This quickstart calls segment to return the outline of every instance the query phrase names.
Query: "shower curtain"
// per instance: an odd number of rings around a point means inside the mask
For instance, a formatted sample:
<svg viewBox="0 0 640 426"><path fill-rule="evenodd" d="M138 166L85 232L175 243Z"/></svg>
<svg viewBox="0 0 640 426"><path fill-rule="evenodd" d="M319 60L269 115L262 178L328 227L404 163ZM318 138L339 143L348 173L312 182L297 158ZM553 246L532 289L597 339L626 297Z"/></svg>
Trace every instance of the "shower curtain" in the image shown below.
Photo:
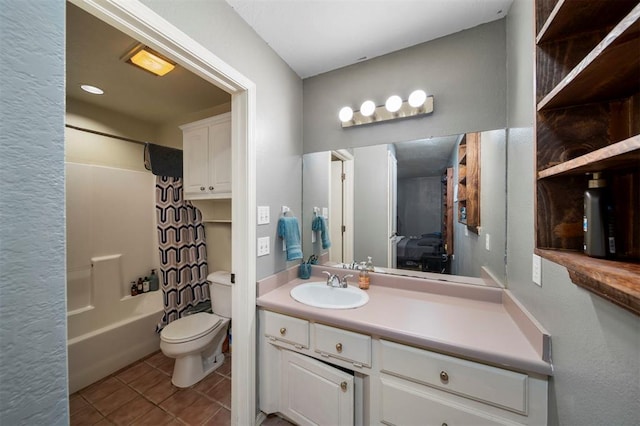
<svg viewBox="0 0 640 426"><path fill-rule="evenodd" d="M207 280L207 259L204 228L200 211L189 202L183 198L183 183L181 178L161 176L156 176L156 207L160 262L160 266L164 304L164 315L157 327L157 332L172 321L182 317L187 309L201 302L209 300L209 290Z"/></svg>

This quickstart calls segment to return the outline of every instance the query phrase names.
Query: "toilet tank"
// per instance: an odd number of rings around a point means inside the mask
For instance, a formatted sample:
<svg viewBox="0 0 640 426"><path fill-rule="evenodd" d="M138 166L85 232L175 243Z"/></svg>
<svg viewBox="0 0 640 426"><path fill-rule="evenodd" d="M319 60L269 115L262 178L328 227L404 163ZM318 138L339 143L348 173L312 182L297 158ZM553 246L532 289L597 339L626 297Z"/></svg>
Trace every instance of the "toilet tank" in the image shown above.
<svg viewBox="0 0 640 426"><path fill-rule="evenodd" d="M215 271L217 272L210 273L207 278L209 285L211 300L211 304L214 315L215 314L222 317L231 318L232 295L232 291L230 277L230 272L224 271Z"/></svg>

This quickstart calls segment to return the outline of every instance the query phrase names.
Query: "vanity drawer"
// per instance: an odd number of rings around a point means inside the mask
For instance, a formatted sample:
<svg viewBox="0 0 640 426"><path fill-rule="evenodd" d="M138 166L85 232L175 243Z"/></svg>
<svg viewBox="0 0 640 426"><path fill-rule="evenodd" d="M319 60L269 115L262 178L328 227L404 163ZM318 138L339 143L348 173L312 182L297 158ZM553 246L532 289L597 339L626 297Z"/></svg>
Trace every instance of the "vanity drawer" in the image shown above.
<svg viewBox="0 0 640 426"><path fill-rule="evenodd" d="M527 414L527 399L528 379L527 375L427 351L386 341L381 340L381 371L400 377L484 402L522 414Z"/></svg>
<svg viewBox="0 0 640 426"><path fill-rule="evenodd" d="M265 334L269 339L290 343L300 348L309 348L309 323L308 321L283 315L268 311L264 311L264 318L265 322L264 326Z"/></svg>
<svg viewBox="0 0 640 426"><path fill-rule="evenodd" d="M357 366L371 366L371 337L365 335L314 323L313 327L315 339L315 352L352 362Z"/></svg>

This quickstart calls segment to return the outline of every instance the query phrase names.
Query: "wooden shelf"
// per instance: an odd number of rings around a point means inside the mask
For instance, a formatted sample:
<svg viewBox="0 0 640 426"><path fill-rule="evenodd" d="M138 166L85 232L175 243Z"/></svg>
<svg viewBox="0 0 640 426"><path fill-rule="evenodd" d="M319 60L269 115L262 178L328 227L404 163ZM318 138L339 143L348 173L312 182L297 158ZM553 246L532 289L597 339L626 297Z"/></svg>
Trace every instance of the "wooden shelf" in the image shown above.
<svg viewBox="0 0 640 426"><path fill-rule="evenodd" d="M573 282L640 316L640 3L636 0L536 0L536 65L535 82L537 103L536 126L536 254L566 267ZM582 252L583 242L584 193L588 179L583 175L589 172L603 172L607 185L607 194L613 202L612 214L615 236L616 260L590 258Z"/></svg>
<svg viewBox="0 0 640 426"><path fill-rule="evenodd" d="M598 30L603 27L612 28L625 16L630 12L637 3L637 0L597 0L582 4L577 9L571 0L558 0L546 21L538 33L536 40L537 44L553 41L572 36L578 33L594 31Z"/></svg>
<svg viewBox="0 0 640 426"><path fill-rule="evenodd" d="M544 249L537 248L535 254L566 267L569 273L572 282L593 292L630 311L640 315L640 264L592 258L578 252Z"/></svg>
<svg viewBox="0 0 640 426"><path fill-rule="evenodd" d="M607 169L616 169L640 165L640 134L630 138L557 165L538 172L538 179L562 175L581 174L592 172L598 172Z"/></svg>
<svg viewBox="0 0 640 426"><path fill-rule="evenodd" d="M538 111L562 107L618 99L636 93L640 90L640 54L640 5L637 5L609 34L604 40L600 43L549 93L539 102L537 107Z"/></svg>

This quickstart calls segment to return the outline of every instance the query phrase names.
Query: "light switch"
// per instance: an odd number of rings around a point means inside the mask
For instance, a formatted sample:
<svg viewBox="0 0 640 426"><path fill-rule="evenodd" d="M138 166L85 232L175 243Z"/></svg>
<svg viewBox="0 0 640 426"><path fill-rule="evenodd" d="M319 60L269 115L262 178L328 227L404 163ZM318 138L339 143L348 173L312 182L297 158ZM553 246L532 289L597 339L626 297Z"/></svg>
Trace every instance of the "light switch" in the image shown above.
<svg viewBox="0 0 640 426"><path fill-rule="evenodd" d="M258 218L257 223L258 225L269 224L270 222L270 210L269 206L258 206Z"/></svg>
<svg viewBox="0 0 640 426"><path fill-rule="evenodd" d="M539 255L533 254L532 271L532 278L533 282L539 286L541 286L541 259Z"/></svg>
<svg viewBox="0 0 640 426"><path fill-rule="evenodd" d="M270 253L270 239L267 235L267 237L262 237L257 239L257 256L259 257L267 255Z"/></svg>
<svg viewBox="0 0 640 426"><path fill-rule="evenodd" d="M488 252L490 249L490 234L486 233L488 234L485 234L485 247Z"/></svg>

